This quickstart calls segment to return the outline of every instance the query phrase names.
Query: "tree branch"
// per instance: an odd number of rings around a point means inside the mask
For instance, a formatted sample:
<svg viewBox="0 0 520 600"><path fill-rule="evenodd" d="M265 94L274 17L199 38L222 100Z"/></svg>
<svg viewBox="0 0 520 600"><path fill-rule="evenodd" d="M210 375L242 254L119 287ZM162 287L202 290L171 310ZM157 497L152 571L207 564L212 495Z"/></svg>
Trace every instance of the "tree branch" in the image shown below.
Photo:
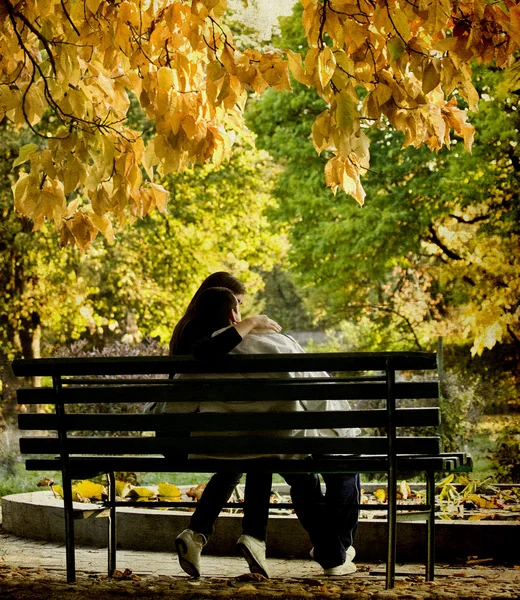
<svg viewBox="0 0 520 600"><path fill-rule="evenodd" d="M509 334L512 338L516 347L520 349L520 340L518 336L514 333L510 325L508 325L507 328L507 330Z"/></svg>
<svg viewBox="0 0 520 600"><path fill-rule="evenodd" d="M432 225L429 225L429 231L430 235L427 239L439 247L447 256L453 260L462 260L462 257L455 252L449 249L439 238L437 233Z"/></svg>
<svg viewBox="0 0 520 600"><path fill-rule="evenodd" d="M57 70L53 54L50 48L49 42L22 13L15 11L13 6L9 0L5 0L5 3L14 28L16 29L15 17L16 18L23 22L26 27L39 39L47 52L50 64L51 64L54 75L57 76ZM27 52L26 46L22 44L23 49Z"/></svg>
<svg viewBox="0 0 520 600"><path fill-rule="evenodd" d="M419 341L412 324L408 318L400 313L395 309L389 307L381 306L376 306L369 304L350 304L349 306L384 312L396 315L398 317L404 321L407 327L410 331L414 339L415 344L419 350L422 350L422 346Z"/></svg>
<svg viewBox="0 0 520 600"><path fill-rule="evenodd" d="M449 216L457 221L457 222L465 224L473 224L477 222L488 220L490 218L489 215L480 215L471 219L466 219L463 217L452 214L449 214Z"/></svg>
<svg viewBox="0 0 520 600"><path fill-rule="evenodd" d="M71 25L77 35L80 36L80 32L79 31L72 20L66 8L64 0L60 0L63 11L67 19Z"/></svg>

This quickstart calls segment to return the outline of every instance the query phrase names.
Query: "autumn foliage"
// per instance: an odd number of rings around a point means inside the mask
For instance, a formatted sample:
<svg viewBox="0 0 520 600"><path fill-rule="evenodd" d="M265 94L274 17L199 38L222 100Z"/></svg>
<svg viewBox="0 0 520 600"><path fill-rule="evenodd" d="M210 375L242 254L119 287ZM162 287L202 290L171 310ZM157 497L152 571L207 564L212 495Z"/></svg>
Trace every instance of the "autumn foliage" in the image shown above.
<svg viewBox="0 0 520 600"><path fill-rule="evenodd" d="M53 220L63 243L87 248L99 231L111 241L114 221L119 227L156 209L166 211L167 191L158 183L163 176L195 163L219 163L230 156L235 132L243 127L243 112L249 90L260 95L265 88L290 89L289 69L296 80L316 89L328 105L311 128L316 152L331 151L326 167L326 182L333 190L342 189L362 203L365 195L360 179L370 163L366 126L388 124L406 133L405 145L426 145L434 151L449 145L452 132L462 137L467 151L472 148L473 128L452 94L456 90L472 111L477 109L478 95L471 82L471 61L511 69L510 85L517 87L520 69L514 58L520 39L520 9L517 0L489 4L483 0L302 0L304 25L309 47L305 57L289 50L261 52L250 48L240 52L223 20L226 0L111 0L0 0L0 115L20 126L29 125L42 139L42 143L25 146L15 164L29 163L13 187L16 211L32 220L37 230L45 220ZM127 125L131 92L156 128L148 139Z"/></svg>

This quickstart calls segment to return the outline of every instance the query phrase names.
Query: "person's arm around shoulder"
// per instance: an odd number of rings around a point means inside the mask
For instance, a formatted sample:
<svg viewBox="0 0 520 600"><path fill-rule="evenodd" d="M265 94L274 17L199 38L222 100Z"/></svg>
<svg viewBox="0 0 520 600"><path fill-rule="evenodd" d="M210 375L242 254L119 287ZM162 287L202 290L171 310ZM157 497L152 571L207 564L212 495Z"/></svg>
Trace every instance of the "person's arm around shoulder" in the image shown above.
<svg viewBox="0 0 520 600"><path fill-rule="evenodd" d="M240 335L243 340L249 333L262 333L273 332L277 333L281 331L281 326L275 321L264 315L255 315L257 316L247 317L239 322L233 324L233 326Z"/></svg>
<svg viewBox="0 0 520 600"><path fill-rule="evenodd" d="M256 316L248 317L223 330L218 332L210 337L206 337L200 340L194 345L192 350L195 357L199 359L209 359L227 354L232 350L250 333L260 328L270 332L277 332L282 329L276 322L264 315L258 315Z"/></svg>

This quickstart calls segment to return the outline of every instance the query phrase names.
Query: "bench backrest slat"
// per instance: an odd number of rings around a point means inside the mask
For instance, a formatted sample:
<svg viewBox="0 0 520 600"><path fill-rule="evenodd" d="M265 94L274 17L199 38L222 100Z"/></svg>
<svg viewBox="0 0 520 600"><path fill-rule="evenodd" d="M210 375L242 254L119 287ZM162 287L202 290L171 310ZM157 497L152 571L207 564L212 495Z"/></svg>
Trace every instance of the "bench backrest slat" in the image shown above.
<svg viewBox="0 0 520 600"><path fill-rule="evenodd" d="M302 383L289 380L260 380L207 381L203 380L175 380L169 385L156 385L149 383L146 387L142 385L103 386L64 387L60 395L60 400L64 403L138 403L151 398L158 402L181 402L194 401L199 402L240 401L345 399L350 400L374 400L385 399L387 395L386 383L343 383L337 380L332 383L317 383L309 379ZM395 386L396 399L425 399L438 397L438 382L397 382ZM18 403L23 404L49 404L57 401L53 388L20 388L18 392Z"/></svg>
<svg viewBox="0 0 520 600"><path fill-rule="evenodd" d="M381 409L373 410L354 410L347 412L337 412L331 417L330 413L313 412L287 413L278 412L262 413L255 413L253 423L250 414L233 413L157 414L67 414L64 421L66 428L71 431L157 431L166 430L174 432L185 431L228 431L243 429L246 424L252 430L262 430L275 427L282 429L297 429L337 427L384 427L387 421L386 411ZM437 407L401 409L396 410L396 423L398 427L409 427L438 426L440 422L440 413ZM56 430L58 421L55 414L19 414L18 418L19 430Z"/></svg>
<svg viewBox="0 0 520 600"><path fill-rule="evenodd" d="M183 372L188 373L229 372L238 373L242 372L261 373L292 371L384 371L390 362L394 370L437 369L436 354L424 352L365 352L363 353L320 353L306 354L240 355L228 356L207 362L184 356L162 356L148 357L144 356L122 357L14 360L12 366L15 376L95 375L128 374L163 374Z"/></svg>
<svg viewBox="0 0 520 600"><path fill-rule="evenodd" d="M386 452L388 446L386 438L365 437L349 438L313 438L262 436L247 435L247 431L245 436L190 437L185 439L173 438L139 437L70 437L67 443L70 454L102 455L109 454L162 454L169 451L176 451L214 456L217 452L241 455L248 454L332 454L336 453L349 454L380 454ZM396 453L405 455L438 453L440 450L439 437L408 437L396 439ZM21 452L25 454L51 454L60 452L59 439L44 437L32 437L20 439Z"/></svg>

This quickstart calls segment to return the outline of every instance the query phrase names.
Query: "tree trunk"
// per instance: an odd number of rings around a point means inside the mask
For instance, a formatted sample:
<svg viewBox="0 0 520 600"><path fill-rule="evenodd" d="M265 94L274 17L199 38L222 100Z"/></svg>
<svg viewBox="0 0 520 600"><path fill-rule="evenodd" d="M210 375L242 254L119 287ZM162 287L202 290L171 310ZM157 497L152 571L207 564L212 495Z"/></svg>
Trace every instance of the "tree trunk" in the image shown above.
<svg viewBox="0 0 520 600"><path fill-rule="evenodd" d="M19 332L19 343L22 355L24 359L32 359L41 357L41 330L40 317L37 312L33 312L29 317L22 320L22 326ZM26 378L29 386L34 387L41 387L41 378L37 376ZM40 413L44 412L44 405L37 404L24 408L30 412L35 412Z"/></svg>
<svg viewBox="0 0 520 600"><path fill-rule="evenodd" d="M0 375L2 387L1 394L0 415L5 423L13 420L16 418L17 412L16 390L20 387L20 380L13 374L11 363L6 354L0 352Z"/></svg>

